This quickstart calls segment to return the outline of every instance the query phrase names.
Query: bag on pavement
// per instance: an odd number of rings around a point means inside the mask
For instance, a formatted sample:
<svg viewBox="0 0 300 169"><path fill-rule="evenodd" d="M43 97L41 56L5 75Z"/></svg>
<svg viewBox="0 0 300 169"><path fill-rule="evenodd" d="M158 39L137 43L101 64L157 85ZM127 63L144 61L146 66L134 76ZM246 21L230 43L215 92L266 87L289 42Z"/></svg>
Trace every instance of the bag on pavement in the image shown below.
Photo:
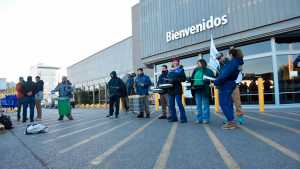
<svg viewBox="0 0 300 169"><path fill-rule="evenodd" d="M0 119L0 123L4 125L5 129L12 129L13 127L12 122L10 118L11 117L3 114L1 114Z"/></svg>
<svg viewBox="0 0 300 169"><path fill-rule="evenodd" d="M46 133L48 128L49 127L44 126L46 125L40 124L31 124L27 126L25 130L25 134L24 132L25 135L35 134Z"/></svg>

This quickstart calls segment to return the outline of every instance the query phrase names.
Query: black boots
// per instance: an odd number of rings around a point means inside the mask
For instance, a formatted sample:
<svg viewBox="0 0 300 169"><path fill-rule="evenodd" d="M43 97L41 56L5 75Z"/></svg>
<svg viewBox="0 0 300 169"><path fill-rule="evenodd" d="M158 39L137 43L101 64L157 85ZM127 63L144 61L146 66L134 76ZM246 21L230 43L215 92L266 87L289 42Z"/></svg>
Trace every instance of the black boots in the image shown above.
<svg viewBox="0 0 300 169"><path fill-rule="evenodd" d="M144 113L142 112L141 111L137 117L138 118L144 118Z"/></svg>

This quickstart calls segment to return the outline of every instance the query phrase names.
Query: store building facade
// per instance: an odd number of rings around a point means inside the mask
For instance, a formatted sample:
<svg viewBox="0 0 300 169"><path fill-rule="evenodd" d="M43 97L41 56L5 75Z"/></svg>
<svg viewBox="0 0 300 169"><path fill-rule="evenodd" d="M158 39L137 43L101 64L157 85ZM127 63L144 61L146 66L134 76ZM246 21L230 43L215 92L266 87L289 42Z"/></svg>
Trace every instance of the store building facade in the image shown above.
<svg viewBox="0 0 300 169"><path fill-rule="evenodd" d="M133 7L132 11L133 15L133 51L136 47L136 55L140 56L143 64L154 69L154 79L157 79L161 69L161 65L165 64L170 65L170 60L174 57L182 58L181 63L185 69L188 77L191 73L198 59L203 58L209 60L209 54L210 36L212 35L219 51L225 54L228 54L228 49L232 46L241 48L245 56L245 64L243 68L244 78L241 86L242 100L243 104L258 104L257 78L261 76L264 80L265 94L265 103L279 106L285 104L300 104L300 70L297 66L296 59L300 52L300 0L242 0L211 0L207 1L193 0L140 0L140 3Z"/></svg>

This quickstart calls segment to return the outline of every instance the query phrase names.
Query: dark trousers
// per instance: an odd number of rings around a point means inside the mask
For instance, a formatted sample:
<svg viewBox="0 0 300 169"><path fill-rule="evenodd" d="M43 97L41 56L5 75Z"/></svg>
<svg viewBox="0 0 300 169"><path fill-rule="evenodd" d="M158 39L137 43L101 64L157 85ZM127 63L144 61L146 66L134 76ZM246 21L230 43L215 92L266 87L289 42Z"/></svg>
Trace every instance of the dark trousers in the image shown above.
<svg viewBox="0 0 300 169"><path fill-rule="evenodd" d="M234 111L233 104L232 95L234 88L230 89L220 89L219 95L220 97L220 106L228 122L230 122L234 120Z"/></svg>
<svg viewBox="0 0 300 169"><path fill-rule="evenodd" d="M34 112L35 104L35 100L34 96L27 96L24 98L23 111L23 121L26 121L27 115L27 109L29 105L30 111L30 121L34 121Z"/></svg>
<svg viewBox="0 0 300 169"><path fill-rule="evenodd" d="M182 122L186 122L187 120L186 113L184 107L182 103L182 96L180 95L170 95L168 96L169 100L169 109L171 116L171 120L178 120L176 110L175 104L175 100L176 100L179 110L180 114L180 118Z"/></svg>
<svg viewBox="0 0 300 169"><path fill-rule="evenodd" d="M115 111L115 116L118 116L119 114L120 98L119 96L111 96L109 99L109 114L112 116ZM114 107L115 105L115 109L114 111Z"/></svg>
<svg viewBox="0 0 300 169"><path fill-rule="evenodd" d="M24 98L20 98L18 99L17 100L17 115L18 119L21 117L20 112L21 114L21 109L24 103L23 102Z"/></svg>

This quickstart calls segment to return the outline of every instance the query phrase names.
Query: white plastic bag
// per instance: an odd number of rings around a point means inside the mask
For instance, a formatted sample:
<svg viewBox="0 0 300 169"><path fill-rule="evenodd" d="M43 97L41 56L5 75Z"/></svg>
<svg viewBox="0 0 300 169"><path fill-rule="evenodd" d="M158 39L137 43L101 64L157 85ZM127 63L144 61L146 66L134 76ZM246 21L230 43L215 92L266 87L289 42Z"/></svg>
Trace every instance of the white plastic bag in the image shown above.
<svg viewBox="0 0 300 169"><path fill-rule="evenodd" d="M27 126L25 130L25 134L24 132L25 135L35 134L46 133L48 128L49 127L44 126L46 125L40 124L31 124Z"/></svg>

